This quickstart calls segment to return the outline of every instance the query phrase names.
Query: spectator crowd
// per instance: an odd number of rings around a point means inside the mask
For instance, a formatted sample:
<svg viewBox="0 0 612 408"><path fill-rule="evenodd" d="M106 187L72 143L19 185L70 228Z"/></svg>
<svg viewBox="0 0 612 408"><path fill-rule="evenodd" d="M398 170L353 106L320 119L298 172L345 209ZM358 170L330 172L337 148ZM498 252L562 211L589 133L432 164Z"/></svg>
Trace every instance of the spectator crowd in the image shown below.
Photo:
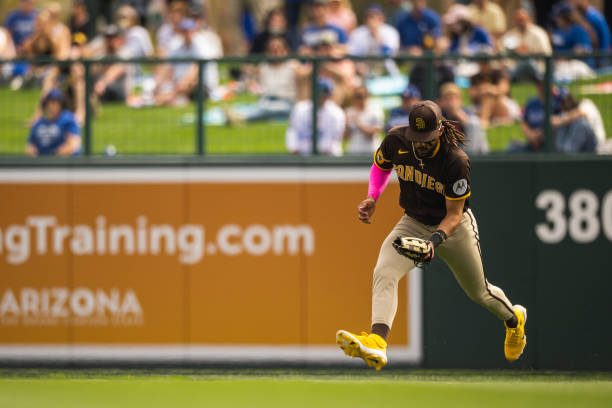
<svg viewBox="0 0 612 408"><path fill-rule="evenodd" d="M85 69L81 63L60 64L47 61L88 59L98 62L91 66L92 106L111 101L132 106L184 106L198 96L200 82L205 96L214 100L225 97L219 66L214 62L199 65L187 59L216 59L224 56L223 41L214 28L227 23L240 24L247 54L270 57L266 62L245 65L231 75L259 96L248 110L225 109L226 123L287 119L286 147L293 154L312 153L313 109L317 109L316 142L321 153L337 156L345 154L372 154L389 128L406 124L411 107L426 95L438 101L446 117L467 135L469 153L488 153L487 131L493 127L519 124L526 143L512 143L509 151L536 152L545 148L563 152L595 152L607 143L599 108L589 99L578 100L563 86L544 87L545 63L538 57L555 55L552 78L561 83L592 77L610 68L610 60L592 55L611 51L610 27L602 14L586 0L560 0L554 5L545 28L536 24L529 2L524 2L509 15L493 0L475 0L452 4L441 14L429 7L427 0L389 0L372 3L360 10L354 9L350 0L300 0L244 2L257 5L257 13L245 6L239 22L211 21L208 0L112 0L112 16L105 20L93 15L85 0L73 0L71 10L64 10L58 1L20 0L17 8L8 13L0 30L0 78L15 91L35 83L41 86L40 102L32 108L26 152L31 155L77 155L81 150L80 129L85 119ZM512 96L513 83L531 82L539 92L522 107ZM545 91L549 89L553 103L550 123L553 146L545 146ZM149 64L120 62L116 59L145 59L150 57L177 59L181 62ZM402 65L393 57L453 56L433 59L433 66L418 60ZM316 80L311 56L329 57L316 65ZM433 79L434 88L428 87L428 78ZM349 57L379 57L374 60Z"/></svg>

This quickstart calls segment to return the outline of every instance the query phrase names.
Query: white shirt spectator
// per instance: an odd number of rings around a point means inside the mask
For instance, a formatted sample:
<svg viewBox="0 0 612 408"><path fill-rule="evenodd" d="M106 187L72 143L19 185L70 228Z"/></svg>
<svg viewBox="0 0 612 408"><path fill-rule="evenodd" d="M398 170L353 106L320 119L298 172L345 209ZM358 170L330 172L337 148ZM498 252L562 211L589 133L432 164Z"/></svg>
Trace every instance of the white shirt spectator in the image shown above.
<svg viewBox="0 0 612 408"><path fill-rule="evenodd" d="M489 153L490 150L486 134L481 125L480 119L476 115L468 114L467 122L463 124L464 128L464 132L468 140L463 150L469 153L473 153L484 154Z"/></svg>
<svg viewBox="0 0 612 408"><path fill-rule="evenodd" d="M209 50L208 49L209 58L218 58L223 57L223 49L221 40L218 34L214 31L210 29L206 28L198 31L198 34L201 35L201 40L205 43Z"/></svg>
<svg viewBox="0 0 612 408"><path fill-rule="evenodd" d="M291 101L295 100L296 94L296 79L295 75L297 62L294 60L289 60L278 64L262 63L259 67L259 78L261 89L261 94L276 97L286 100Z"/></svg>
<svg viewBox="0 0 612 408"><path fill-rule="evenodd" d="M363 25L356 28L351 34L348 41L348 51L350 55L359 56L392 56L396 55L400 45L400 41L399 34L395 28L387 24L382 24L378 29L379 40L374 36L368 26Z"/></svg>
<svg viewBox="0 0 612 408"><path fill-rule="evenodd" d="M152 55L154 51L150 36L148 32L144 27L140 26L133 26L126 31L126 42L125 47L129 49L132 56L136 58L143 57L147 57Z"/></svg>
<svg viewBox="0 0 612 408"><path fill-rule="evenodd" d="M513 50L522 46L526 48L528 54L535 54L552 55L552 49L548 35L546 31L540 27L530 22L527 26L524 32L518 28L512 28L503 36L502 41L503 46L507 49Z"/></svg>
<svg viewBox="0 0 612 408"><path fill-rule="evenodd" d="M380 106L369 102L364 110L360 111L353 107L349 107L346 111L348 136L349 140L347 149L347 153L354 154L360 154L373 153L378 147L382 141L380 134L371 137L361 130L356 124L359 122L368 127L384 128L384 113Z"/></svg>
<svg viewBox="0 0 612 408"><path fill-rule="evenodd" d="M191 43L187 46L182 35L175 35L169 45L168 54L168 58L193 58L204 59L217 58L222 56L219 40L216 44L214 39L219 37L214 33L207 30L207 32L200 31L194 34ZM203 79L204 83L209 90L215 89L219 83L219 75L217 63L207 63L204 68ZM185 76L190 68L190 64L186 63L173 64L173 79L175 83Z"/></svg>
<svg viewBox="0 0 612 408"><path fill-rule="evenodd" d="M317 111L318 131L318 151L321 153L336 156L342 156L342 139L345 128L346 118L342 109L331 100L327 100ZM294 107L291 113L289 127L286 133L286 146L289 151L307 155L312 152L312 100L304 100L297 103Z"/></svg>
<svg viewBox="0 0 612 408"><path fill-rule="evenodd" d="M604 123L600 112L596 104L592 100L588 98L584 98L579 102L578 108L585 116L587 121L591 126L594 132L598 142L598 149L605 145L606 141L606 133Z"/></svg>
<svg viewBox="0 0 612 408"><path fill-rule="evenodd" d="M156 35L156 40L157 49L164 55L165 55L172 40L176 33L172 24L168 23L164 23L158 28Z"/></svg>
<svg viewBox="0 0 612 408"><path fill-rule="evenodd" d="M7 30L0 26L0 59L4 59L8 60L16 57L16 51L10 34ZM0 78L6 78L10 77L13 70L13 64L0 64Z"/></svg>

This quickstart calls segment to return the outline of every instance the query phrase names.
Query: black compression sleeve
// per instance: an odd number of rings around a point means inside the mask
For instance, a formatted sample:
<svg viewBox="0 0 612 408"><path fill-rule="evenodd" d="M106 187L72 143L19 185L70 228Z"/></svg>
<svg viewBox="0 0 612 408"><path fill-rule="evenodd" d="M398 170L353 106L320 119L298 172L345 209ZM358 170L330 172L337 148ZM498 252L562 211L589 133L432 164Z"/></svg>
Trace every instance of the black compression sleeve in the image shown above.
<svg viewBox="0 0 612 408"><path fill-rule="evenodd" d="M429 239L432 243L434 247L435 248L447 239L447 235L446 234L443 230L439 229L433 233Z"/></svg>

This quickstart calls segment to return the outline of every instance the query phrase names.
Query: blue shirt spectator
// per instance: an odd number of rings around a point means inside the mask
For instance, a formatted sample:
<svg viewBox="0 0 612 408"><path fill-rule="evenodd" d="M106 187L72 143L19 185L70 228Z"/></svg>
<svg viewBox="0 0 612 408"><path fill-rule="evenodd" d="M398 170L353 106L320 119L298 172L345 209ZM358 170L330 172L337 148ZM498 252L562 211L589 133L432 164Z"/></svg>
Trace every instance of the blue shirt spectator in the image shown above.
<svg viewBox="0 0 612 408"><path fill-rule="evenodd" d="M302 34L302 44L312 48L318 44L326 41L335 44L343 44L347 42L347 35L342 29L334 25L328 25L321 27L313 25L310 25L305 28Z"/></svg>
<svg viewBox="0 0 612 408"><path fill-rule="evenodd" d="M34 0L22 0L20 8L9 12L5 20L5 26L11 34L14 43L16 47L20 47L27 38L33 33L35 21L37 13L34 7Z"/></svg>
<svg viewBox="0 0 612 408"><path fill-rule="evenodd" d="M492 48L494 46L490 36L485 29L474 25L472 28L461 36L457 35L452 36L449 52L453 54L470 55L474 55ZM464 35L467 40L463 45L460 40Z"/></svg>
<svg viewBox="0 0 612 408"><path fill-rule="evenodd" d="M410 13L404 16L398 23L398 29L400 36L400 41L402 48L413 47L423 47L429 49L433 48L437 39L441 37L442 33L442 27L439 15L434 11L428 8L417 10L415 4L415 9Z"/></svg>
<svg viewBox="0 0 612 408"><path fill-rule="evenodd" d="M584 0L578 3L577 8L579 10L595 32L597 37L597 51L606 52L610 51L612 44L611 32L608 24L604 16L596 9L588 4L588 0ZM597 65L600 66L608 65L610 59L597 59Z"/></svg>
<svg viewBox="0 0 612 408"><path fill-rule="evenodd" d="M386 131L389 131L392 127L406 125L408 124L410 110L405 110L401 106L394 108L390 111L389 116L386 127Z"/></svg>
<svg viewBox="0 0 612 408"><path fill-rule="evenodd" d="M74 118L74 115L69 110L63 110L57 118L51 120L44 118L39 119L34 125L31 130L28 142L35 146L39 155L51 155L55 154L58 147L65 143L68 138L72 135L80 136L80 129ZM75 154L80 154L80 149Z"/></svg>
<svg viewBox="0 0 612 408"><path fill-rule="evenodd" d="M533 97L529 99L525 107L523 118L527 125L532 129L544 129L545 113L545 109L544 105L540 99L540 97Z"/></svg>
<svg viewBox="0 0 612 408"><path fill-rule="evenodd" d="M313 48L320 43L341 44L345 44L348 40L346 32L341 28L335 25L328 23L329 13L327 2L326 0L311 0L310 5L310 19L309 23L303 31L301 35L301 44L306 47Z"/></svg>
<svg viewBox="0 0 612 408"><path fill-rule="evenodd" d="M80 130L71 111L63 109L62 105L63 95L59 90L52 90L45 97L42 103L44 111L44 117L40 119L32 126L28 140L27 153L33 156L40 155L61 155L65 156L78 155L81 149Z"/></svg>
<svg viewBox="0 0 612 408"><path fill-rule="evenodd" d="M450 53L466 56L470 56L489 51L493 48L493 42L489 34L484 28L474 25L471 21L472 14L469 8L461 4L453 4L447 11L443 18L444 23L450 33L451 38Z"/></svg>
<svg viewBox="0 0 612 408"><path fill-rule="evenodd" d="M577 14L574 8L571 4L563 2L557 5L553 10L553 17L557 28L551 33L551 41L555 51L578 54L578 56L590 53L593 49L591 39L588 33L579 23L577 19ZM594 68L594 61L590 58L582 58L585 62Z"/></svg>
<svg viewBox="0 0 612 408"><path fill-rule="evenodd" d="M592 44L589 35L585 29L577 24L571 26L564 29L562 27L555 30L552 36L552 42L555 49L557 51L565 52L574 51L576 47L588 52L592 51Z"/></svg>
<svg viewBox="0 0 612 408"><path fill-rule="evenodd" d="M541 91L541 95L533 97L528 100L524 111L523 118L527 124L532 129L544 129L545 109L543 101L543 89ZM554 89L551 96L552 100L552 114L556 114L560 112L560 107L562 99L562 95L558 90ZM544 88L542 84L538 84L538 87Z"/></svg>
<svg viewBox="0 0 612 408"><path fill-rule="evenodd" d="M387 9L386 19L391 25L397 29L399 28L399 24L404 17L412 11L412 3L408 0L396 0L394 1L389 1L389 6Z"/></svg>

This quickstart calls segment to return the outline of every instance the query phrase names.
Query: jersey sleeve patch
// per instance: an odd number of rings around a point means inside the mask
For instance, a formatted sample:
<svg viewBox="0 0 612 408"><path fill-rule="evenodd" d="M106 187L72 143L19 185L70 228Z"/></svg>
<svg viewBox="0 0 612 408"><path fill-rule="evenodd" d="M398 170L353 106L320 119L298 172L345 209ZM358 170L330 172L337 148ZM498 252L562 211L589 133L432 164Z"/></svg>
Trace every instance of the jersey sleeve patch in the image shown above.
<svg viewBox="0 0 612 408"><path fill-rule="evenodd" d="M374 164L379 168L382 170L387 171L391 170L393 167L393 165L389 159L385 158L384 154L382 150L382 147L379 147L376 151L374 155Z"/></svg>
<svg viewBox="0 0 612 408"><path fill-rule="evenodd" d="M459 200L467 198L470 194L471 190L470 181L470 166L469 159L465 156L452 161L446 169L447 175L444 185L444 196L450 200Z"/></svg>

